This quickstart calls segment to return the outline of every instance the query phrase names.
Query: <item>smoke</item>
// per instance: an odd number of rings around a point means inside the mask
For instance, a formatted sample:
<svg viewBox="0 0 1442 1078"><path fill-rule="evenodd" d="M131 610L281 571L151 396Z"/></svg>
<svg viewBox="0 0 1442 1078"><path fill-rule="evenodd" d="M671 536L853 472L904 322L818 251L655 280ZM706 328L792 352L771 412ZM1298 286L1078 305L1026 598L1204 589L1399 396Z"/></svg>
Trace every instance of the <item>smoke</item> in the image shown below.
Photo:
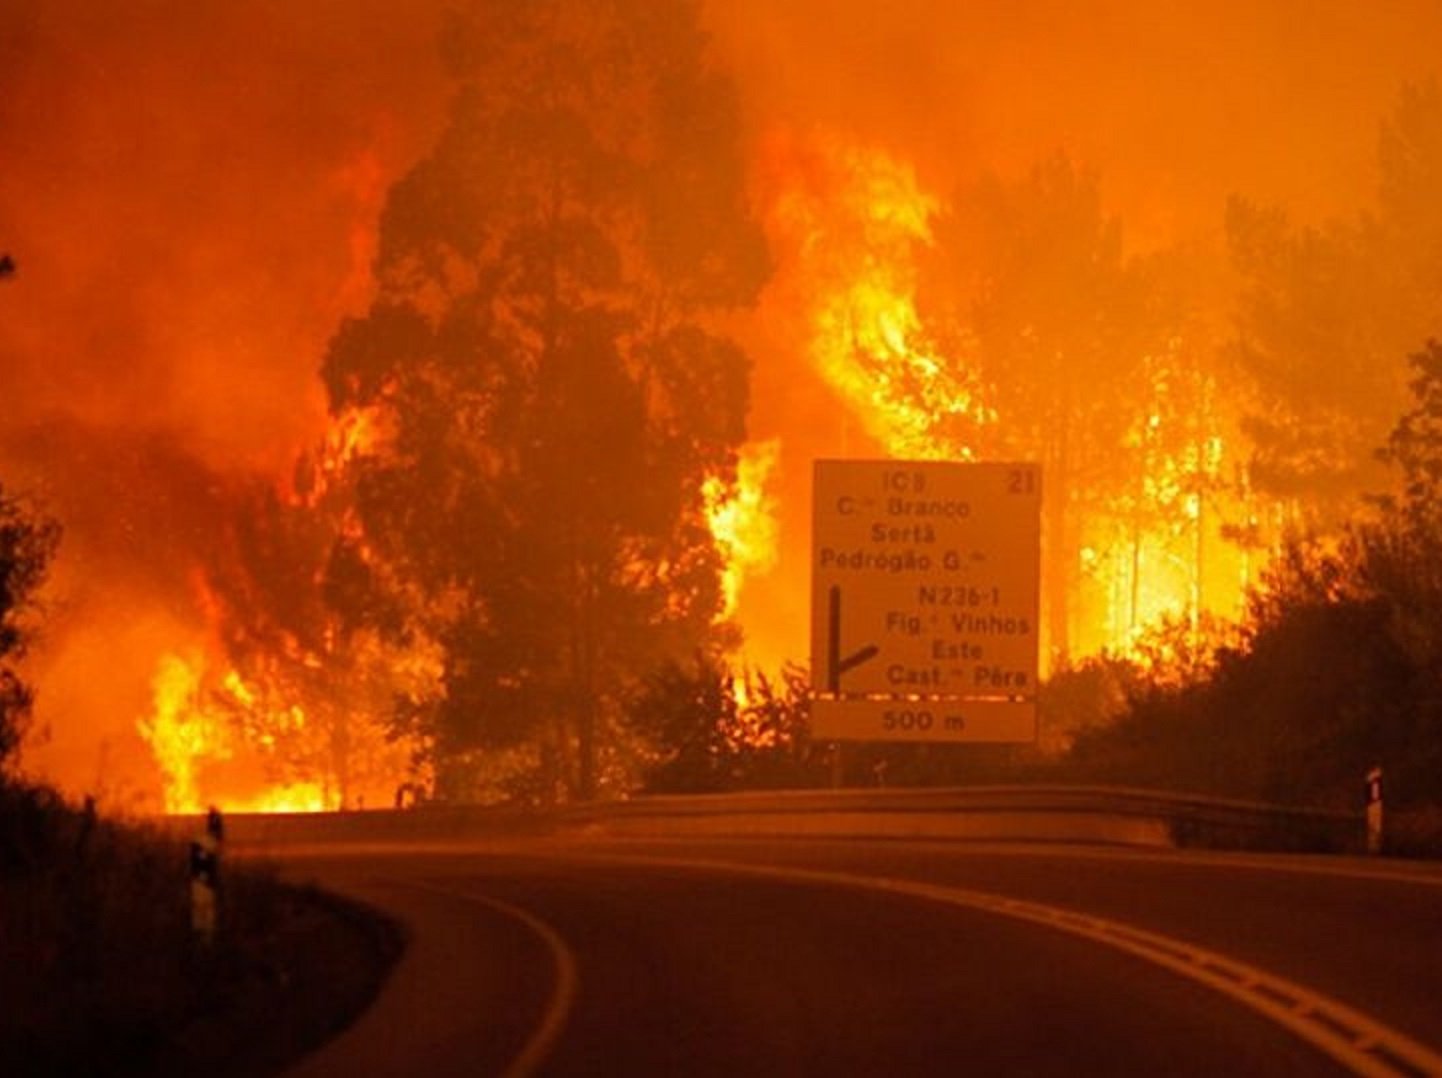
<svg viewBox="0 0 1442 1078"><path fill-rule="evenodd" d="M298 450L320 436L325 403L317 373L324 344L342 315L364 306L376 217L388 186L426 147L439 127L446 95L434 44L440 4L396 5L377 0L92 3L88 0L9 0L0 16L0 243L17 262L16 276L0 285L0 479L39 493L67 528L51 594L52 614L36 657L39 736L27 752L26 765L77 787L94 784L102 770L147 776L133 723L146 709L157 657L202 632L191 577L219 557L220 523L255 482L284 485Z"/></svg>
<svg viewBox="0 0 1442 1078"><path fill-rule="evenodd" d="M737 72L754 125L835 129L914 162L931 188L943 193L981 168L1013 173L1060 149L1097 169L1135 239L1162 241L1219 224L1222 201L1235 192L1286 205L1306 219L1350 210L1372 194L1377 122L1394 102L1400 85L1436 73L1442 9L1429 0L1363 6L1340 0L1274 2L1166 0L1140 5L1130 0L970 0L966 3L900 0L881 9L860 0L716 0L707 10L727 65Z"/></svg>
<svg viewBox="0 0 1442 1078"><path fill-rule="evenodd" d="M315 430L322 402L315 377L318 350L341 312L363 299L350 231L371 226L387 181L425 144L443 96L432 54L433 19L411 11L403 16L379 2L90 4L82 0L20 0L6 5L3 97L0 112L0 234L19 265L0 320L0 386L10 422L59 414L97 425L167 429L210 462L275 466Z"/></svg>

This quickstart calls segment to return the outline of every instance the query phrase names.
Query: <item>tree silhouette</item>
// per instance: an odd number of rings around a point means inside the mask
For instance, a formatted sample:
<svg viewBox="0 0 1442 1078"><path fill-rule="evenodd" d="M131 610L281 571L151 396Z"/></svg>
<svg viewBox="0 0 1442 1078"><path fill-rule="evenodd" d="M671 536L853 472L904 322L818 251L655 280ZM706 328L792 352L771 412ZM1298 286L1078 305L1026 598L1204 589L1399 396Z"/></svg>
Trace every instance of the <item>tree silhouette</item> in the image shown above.
<svg viewBox="0 0 1442 1078"><path fill-rule="evenodd" d="M411 719L433 741L441 784L459 792L477 750L529 744L539 756L543 787L592 797L626 687L663 659L715 645L719 559L705 522L703 486L709 476L733 484L748 395L745 356L711 327L713 312L753 299L766 270L762 237L746 211L731 89L707 65L694 4L617 0L596 4L551 2L489 6L453 20L444 41L459 87L448 126L435 150L393 188L382 218L378 297L366 316L341 327L322 369L333 413L369 411L383 434L383 448L354 462L356 509L351 556L445 648L445 701Z"/></svg>
<svg viewBox="0 0 1442 1078"><path fill-rule="evenodd" d="M0 762L5 761L18 746L33 700L33 691L20 677L14 663L25 655L32 629L29 619L33 613L36 593L42 584L59 540L59 526L24 499L9 493L0 485Z"/></svg>
<svg viewBox="0 0 1442 1078"><path fill-rule="evenodd" d="M925 280L925 315L948 330L955 362L973 367L984 399L998 417L979 446L988 456L1036 459L1043 463L1043 590L1048 641L1054 660L1063 665L1070 651L1071 603L1079 582L1083 519L1100 511L1113 512L1133 476L1125 467L1137 457L1125 444L1138 419L1145 419L1155 359L1165 354L1179 321L1163 302L1152 264L1123 253L1120 221L1104 212L1095 176L1059 156L1038 166L1018 182L990 178L959 192L936 228L936 256Z"/></svg>

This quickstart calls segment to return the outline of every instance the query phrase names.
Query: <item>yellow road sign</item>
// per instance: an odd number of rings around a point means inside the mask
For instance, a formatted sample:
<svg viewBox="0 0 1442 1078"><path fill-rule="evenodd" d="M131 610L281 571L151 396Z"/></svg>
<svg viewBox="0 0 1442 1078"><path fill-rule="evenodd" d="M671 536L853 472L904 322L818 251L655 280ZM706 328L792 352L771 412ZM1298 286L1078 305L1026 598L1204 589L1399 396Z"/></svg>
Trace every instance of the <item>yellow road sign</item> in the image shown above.
<svg viewBox="0 0 1442 1078"><path fill-rule="evenodd" d="M960 463L871 460L815 462L812 586L812 687L829 696L908 696L1025 699L1035 695L1037 672L1041 476L1034 463Z"/></svg>
<svg viewBox="0 0 1442 1078"><path fill-rule="evenodd" d="M1030 700L969 700L938 698L904 699L820 699L814 700L811 720L812 736L819 740L1015 742L1035 741L1036 703Z"/></svg>

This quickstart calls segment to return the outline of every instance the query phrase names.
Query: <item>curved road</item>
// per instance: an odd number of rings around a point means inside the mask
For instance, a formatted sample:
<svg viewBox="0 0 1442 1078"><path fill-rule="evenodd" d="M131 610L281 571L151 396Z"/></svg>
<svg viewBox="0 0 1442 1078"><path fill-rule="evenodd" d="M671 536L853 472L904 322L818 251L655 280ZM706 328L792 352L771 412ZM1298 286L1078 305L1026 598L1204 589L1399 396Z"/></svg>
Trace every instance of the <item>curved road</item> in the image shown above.
<svg viewBox="0 0 1442 1078"><path fill-rule="evenodd" d="M714 1075L881 1074L1272 1075L1442 1073L1442 959L1442 873L1346 860L874 840L534 841L450 847L342 847L290 851L288 872L358 896L401 917L411 929L411 947L379 999L356 1026L297 1067L296 1074L655 1074Z"/></svg>

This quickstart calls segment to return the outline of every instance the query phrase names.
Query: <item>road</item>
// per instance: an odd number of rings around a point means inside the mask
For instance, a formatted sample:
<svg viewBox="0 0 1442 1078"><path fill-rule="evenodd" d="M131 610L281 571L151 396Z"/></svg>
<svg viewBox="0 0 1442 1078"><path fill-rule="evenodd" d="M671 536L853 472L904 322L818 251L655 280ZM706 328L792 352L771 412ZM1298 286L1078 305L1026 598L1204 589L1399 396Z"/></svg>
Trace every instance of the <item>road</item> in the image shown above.
<svg viewBox="0 0 1442 1078"><path fill-rule="evenodd" d="M447 847L343 846L289 851L286 870L387 908L409 925L412 945L379 999L353 1028L296 1068L296 1074L829 1075L870 1074L1285 1075L1442 1073L1442 872L1354 860L1048 846L869 840L721 840L627 841L534 839Z"/></svg>

